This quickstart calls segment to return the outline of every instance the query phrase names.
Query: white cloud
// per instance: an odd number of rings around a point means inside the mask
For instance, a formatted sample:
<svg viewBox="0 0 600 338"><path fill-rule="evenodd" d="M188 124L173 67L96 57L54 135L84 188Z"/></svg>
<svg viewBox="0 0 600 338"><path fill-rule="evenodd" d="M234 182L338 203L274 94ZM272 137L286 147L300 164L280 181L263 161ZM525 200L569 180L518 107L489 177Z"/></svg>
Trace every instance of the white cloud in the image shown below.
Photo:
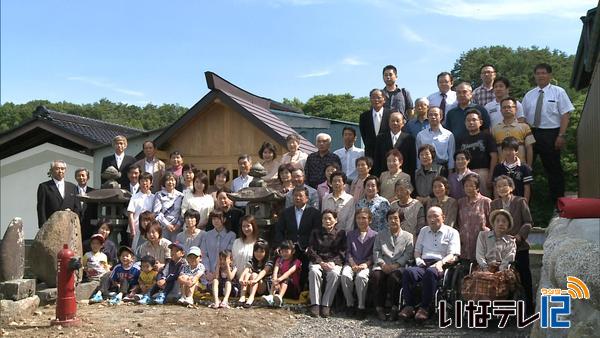
<svg viewBox="0 0 600 338"><path fill-rule="evenodd" d="M426 43L427 41L417 33L411 29L403 25L401 26L400 27L400 31L402 35L406 40L414 42L422 43Z"/></svg>
<svg viewBox="0 0 600 338"><path fill-rule="evenodd" d="M307 78L320 77L328 75L332 72L328 70L324 70L322 71L317 71L297 76L299 78Z"/></svg>
<svg viewBox="0 0 600 338"><path fill-rule="evenodd" d="M140 97L144 97L145 95L144 93L139 91L123 88L117 85L107 81L101 79L97 79L83 76L71 76L66 78L67 80L80 82L95 86L101 88L112 90L112 91L131 96Z"/></svg>
<svg viewBox="0 0 600 338"><path fill-rule="evenodd" d="M403 0L404 3L420 8L426 11L435 13L440 15L479 20L516 19L521 19L526 18L532 15L540 15L564 18L576 18L585 14L588 9L597 6L597 0L529 0L525 1L521 0L504 0L500 2L493 0L470 1L466 0L429 0L416 2L412 0Z"/></svg>
<svg viewBox="0 0 600 338"><path fill-rule="evenodd" d="M354 57L347 57L341 60L341 64L346 65L353 66L357 66L366 65L367 63L363 61L358 58Z"/></svg>

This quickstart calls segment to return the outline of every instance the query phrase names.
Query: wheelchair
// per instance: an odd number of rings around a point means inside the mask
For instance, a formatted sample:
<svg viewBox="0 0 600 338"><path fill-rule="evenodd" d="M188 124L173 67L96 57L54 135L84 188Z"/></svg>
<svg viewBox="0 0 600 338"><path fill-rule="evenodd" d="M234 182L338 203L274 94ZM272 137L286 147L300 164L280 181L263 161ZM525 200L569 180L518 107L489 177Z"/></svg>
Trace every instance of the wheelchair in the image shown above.
<svg viewBox="0 0 600 338"><path fill-rule="evenodd" d="M444 272L442 277L438 279L437 288L434 295L434 301L429 306L430 314L433 306L433 312L437 315L439 311L439 305L442 300L444 300L446 313L453 316L455 309L455 300L461 300L461 294L460 294L463 278L470 273L473 268L474 264L472 261L461 259L454 262L444 265ZM406 305L405 303L404 288L401 288L398 303L399 310ZM414 288L415 296L419 299L421 292L421 282L418 282ZM414 307L420 307L422 304L418 304Z"/></svg>

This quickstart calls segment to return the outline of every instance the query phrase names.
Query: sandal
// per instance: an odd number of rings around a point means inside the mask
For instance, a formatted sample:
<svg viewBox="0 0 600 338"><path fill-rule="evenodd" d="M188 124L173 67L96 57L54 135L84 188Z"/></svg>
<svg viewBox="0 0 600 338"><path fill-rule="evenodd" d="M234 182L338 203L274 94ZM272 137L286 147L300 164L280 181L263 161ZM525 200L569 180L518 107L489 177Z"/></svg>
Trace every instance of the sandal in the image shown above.
<svg viewBox="0 0 600 338"><path fill-rule="evenodd" d="M215 303L210 303L208 307L214 309L216 309L220 307L220 306Z"/></svg>
<svg viewBox="0 0 600 338"><path fill-rule="evenodd" d="M219 306L219 308L227 309L231 308L230 307L227 302L221 302Z"/></svg>

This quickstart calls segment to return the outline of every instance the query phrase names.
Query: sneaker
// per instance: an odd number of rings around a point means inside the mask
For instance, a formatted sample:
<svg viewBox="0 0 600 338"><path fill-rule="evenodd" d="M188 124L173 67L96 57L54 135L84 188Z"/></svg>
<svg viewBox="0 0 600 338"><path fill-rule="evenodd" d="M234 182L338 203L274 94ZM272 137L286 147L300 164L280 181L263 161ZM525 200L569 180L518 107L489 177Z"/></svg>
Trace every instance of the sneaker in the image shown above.
<svg viewBox="0 0 600 338"><path fill-rule="evenodd" d="M181 296L177 301L178 304L183 305L187 305L186 302L186 298L183 296Z"/></svg>
<svg viewBox="0 0 600 338"><path fill-rule="evenodd" d="M131 302L135 300L135 296L131 297L128 295L124 297L123 296L123 301L126 302Z"/></svg>
<svg viewBox="0 0 600 338"><path fill-rule="evenodd" d="M103 299L101 291L99 291L96 293L90 298L89 303L99 303L103 301Z"/></svg>
<svg viewBox="0 0 600 338"><path fill-rule="evenodd" d="M146 294L141 297L141 298L138 302L138 304L142 305L146 305L150 304L152 300L150 296Z"/></svg>
<svg viewBox="0 0 600 338"><path fill-rule="evenodd" d="M185 303L188 305L194 305L194 301L193 296L190 296L185 298Z"/></svg>
<svg viewBox="0 0 600 338"><path fill-rule="evenodd" d="M165 294L162 292L161 292L153 299L154 304L163 305L165 301Z"/></svg>
<svg viewBox="0 0 600 338"><path fill-rule="evenodd" d="M272 298L274 298L274 305L278 307L282 307L283 305L283 300L281 296L280 295L276 295Z"/></svg>
<svg viewBox="0 0 600 338"><path fill-rule="evenodd" d="M262 298L269 306L273 306L274 304L274 296L272 295L263 295Z"/></svg>
<svg viewBox="0 0 600 338"><path fill-rule="evenodd" d="M109 300L109 304L112 305L117 305L121 303L123 297L122 293L118 293L118 294Z"/></svg>

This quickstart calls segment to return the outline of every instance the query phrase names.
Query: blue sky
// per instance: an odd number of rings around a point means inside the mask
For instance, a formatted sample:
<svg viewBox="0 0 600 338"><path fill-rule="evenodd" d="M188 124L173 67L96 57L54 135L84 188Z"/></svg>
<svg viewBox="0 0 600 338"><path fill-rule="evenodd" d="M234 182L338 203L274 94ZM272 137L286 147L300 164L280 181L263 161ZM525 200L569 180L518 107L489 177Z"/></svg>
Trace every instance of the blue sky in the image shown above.
<svg viewBox="0 0 600 338"><path fill-rule="evenodd" d="M473 48L492 45L549 47L571 54L575 53L582 25L579 17L598 4L597 0L515 0L493 1L443 0L245 0L199 1L52 1L2 0L1 5L1 54L0 101L22 103L35 99L91 103L103 98L137 105L171 103L190 107L208 92L203 72L209 70L256 94L278 100L297 97L304 101L316 94L347 93L357 96L367 96L370 89L382 86L381 69L387 64L397 65L399 72L399 84L411 91L413 98L427 95L436 90L435 75L441 71L450 70L461 53Z"/></svg>

